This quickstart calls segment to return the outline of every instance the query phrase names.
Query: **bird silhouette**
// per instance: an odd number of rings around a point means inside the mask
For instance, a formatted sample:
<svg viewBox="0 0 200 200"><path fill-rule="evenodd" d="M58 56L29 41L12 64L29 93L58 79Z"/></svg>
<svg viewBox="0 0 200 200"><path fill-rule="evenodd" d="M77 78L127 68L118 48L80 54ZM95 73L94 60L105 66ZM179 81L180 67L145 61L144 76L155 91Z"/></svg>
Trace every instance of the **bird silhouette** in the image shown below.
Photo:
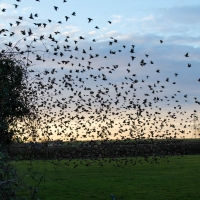
<svg viewBox="0 0 200 200"><path fill-rule="evenodd" d="M55 5L54 8L57 12L58 8L57 5L56 7Z"/></svg>
<svg viewBox="0 0 200 200"><path fill-rule="evenodd" d="M76 16L76 12L74 12L70 15Z"/></svg>
<svg viewBox="0 0 200 200"><path fill-rule="evenodd" d="M32 13L31 13L29 17L30 19L34 19Z"/></svg>
<svg viewBox="0 0 200 200"><path fill-rule="evenodd" d="M65 16L66 20L67 22L70 17L66 16Z"/></svg>
<svg viewBox="0 0 200 200"><path fill-rule="evenodd" d="M13 4L15 6L15 10L18 6L17 4Z"/></svg>
<svg viewBox="0 0 200 200"><path fill-rule="evenodd" d="M94 19L89 18L88 19L88 23L89 23Z"/></svg>

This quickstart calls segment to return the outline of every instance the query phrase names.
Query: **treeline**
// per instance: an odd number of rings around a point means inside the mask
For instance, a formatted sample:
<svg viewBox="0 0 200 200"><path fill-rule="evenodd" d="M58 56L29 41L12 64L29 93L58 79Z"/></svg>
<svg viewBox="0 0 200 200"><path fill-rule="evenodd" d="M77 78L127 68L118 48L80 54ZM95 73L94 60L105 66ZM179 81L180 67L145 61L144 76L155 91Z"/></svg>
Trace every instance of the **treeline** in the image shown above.
<svg viewBox="0 0 200 200"><path fill-rule="evenodd" d="M104 158L108 157L112 158L125 157L139 157L160 156L183 155L200 154L200 140L192 141L177 140L167 141L162 141L149 142L147 141L140 142L142 141L134 142L105 142L107 141L101 143L91 142L84 143L77 146L66 145L54 147L49 147L45 144L38 146L27 146L11 147L9 150L9 154L12 159L18 158L19 159L61 159L68 158L66 159L83 158L83 159L90 158Z"/></svg>

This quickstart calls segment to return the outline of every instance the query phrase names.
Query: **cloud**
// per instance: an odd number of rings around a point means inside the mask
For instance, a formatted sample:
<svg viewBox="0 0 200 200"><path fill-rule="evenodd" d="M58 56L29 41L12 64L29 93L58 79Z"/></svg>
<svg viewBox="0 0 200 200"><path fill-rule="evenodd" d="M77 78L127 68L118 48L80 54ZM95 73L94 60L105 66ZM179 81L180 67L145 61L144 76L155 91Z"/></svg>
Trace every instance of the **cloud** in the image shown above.
<svg viewBox="0 0 200 200"><path fill-rule="evenodd" d="M22 8L22 13L27 13L27 12L32 10L33 8L30 6Z"/></svg>
<svg viewBox="0 0 200 200"><path fill-rule="evenodd" d="M114 31L110 31L105 34L105 37L115 37L118 33L118 31L116 30L112 30Z"/></svg>
<svg viewBox="0 0 200 200"><path fill-rule="evenodd" d="M187 24L198 25L195 23L199 23L200 18L200 14L199 9L200 11L200 5L190 6L192 5L185 5L187 6L174 7L168 8L164 8L160 9L159 14L160 15L159 19L163 21L163 23L169 23L169 22L173 24L176 23Z"/></svg>
<svg viewBox="0 0 200 200"><path fill-rule="evenodd" d="M184 6L179 6L167 8L161 8L152 10L148 15L144 13L141 13L140 16L136 15L129 16L131 17L125 19L125 24L121 17L120 19L122 24L123 23L124 28L120 31L129 32L134 32L138 34L142 33L143 34L155 34L160 35L166 37L174 35L195 36L197 37L199 32L199 28L198 23L200 19L200 15L199 11L200 9L200 5L186 5Z"/></svg>
<svg viewBox="0 0 200 200"><path fill-rule="evenodd" d="M149 15L149 16L142 18L142 20L147 21L154 20L155 19L153 15Z"/></svg>
<svg viewBox="0 0 200 200"><path fill-rule="evenodd" d="M151 15L141 18L141 22L139 22L140 20L135 22L138 27L144 32L159 33L163 35L175 35L173 34L180 35L198 35L199 29L198 23L200 19L200 15L199 11L200 9L200 5L190 6L192 5L188 5L186 6L181 6L166 8L160 8ZM141 23L142 21L142 25L141 27Z"/></svg>
<svg viewBox="0 0 200 200"><path fill-rule="evenodd" d="M77 28L79 27L75 26L70 25L72 26L65 26L65 29L79 29Z"/></svg>
<svg viewBox="0 0 200 200"><path fill-rule="evenodd" d="M122 16L120 15L113 15L111 16L115 19L111 21L113 22L111 23L117 23L121 22L121 20Z"/></svg>
<svg viewBox="0 0 200 200"><path fill-rule="evenodd" d="M0 5L0 9L6 8L4 9L12 8L13 6L9 4L5 3L1 3Z"/></svg>
<svg viewBox="0 0 200 200"><path fill-rule="evenodd" d="M131 21L135 21L137 19L135 18L128 18L124 20Z"/></svg>
<svg viewBox="0 0 200 200"><path fill-rule="evenodd" d="M87 34L91 35L95 35L96 33L96 31L91 31Z"/></svg>
<svg viewBox="0 0 200 200"><path fill-rule="evenodd" d="M75 37L80 30L78 29L74 30L72 30L64 32L62 32L62 34L70 37Z"/></svg>

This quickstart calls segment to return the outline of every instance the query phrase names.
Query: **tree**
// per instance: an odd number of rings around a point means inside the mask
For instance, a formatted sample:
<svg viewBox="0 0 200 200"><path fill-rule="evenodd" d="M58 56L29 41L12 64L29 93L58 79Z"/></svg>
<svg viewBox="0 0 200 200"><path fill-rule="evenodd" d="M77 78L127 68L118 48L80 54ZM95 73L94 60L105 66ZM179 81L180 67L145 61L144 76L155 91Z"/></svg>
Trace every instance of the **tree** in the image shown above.
<svg viewBox="0 0 200 200"><path fill-rule="evenodd" d="M30 114L30 109L28 103L27 98L28 97L23 95L26 88L26 85L24 79L26 76L26 69L24 69L22 63L11 58L9 56L1 55L0 60L0 134L2 146L3 145L10 143L14 134L14 125L17 119L21 119L21 118Z"/></svg>
<svg viewBox="0 0 200 200"><path fill-rule="evenodd" d="M20 128L18 126L19 123L24 121L24 117L30 120L35 116L33 110L33 106L31 106L31 99L29 98L33 92L32 88L28 87L27 78L28 75L26 66L23 61L24 60L17 59L14 50L10 53L1 53L0 56L0 199L17 199L16 190L20 189L19 188L20 181L15 170L10 163L10 159L8 151L10 143L12 142L14 135L18 136L20 133Z"/></svg>
<svg viewBox="0 0 200 200"><path fill-rule="evenodd" d="M38 90L44 95L46 95L45 90L49 87L40 82L35 82L41 79L40 77L30 78L28 67L31 67L31 62L28 58L30 52L34 54L34 51L16 51L15 49L20 49L15 45L16 48L12 47L6 49L1 51L0 56L0 199L18 199L17 196L16 191L24 187L24 184L20 177L17 174L15 168L10 164L11 159L9 156L9 148L12 141L17 139L20 140L27 141L28 138L37 138L38 134L37 133L40 125L41 119L40 115L42 111L39 112L39 106L38 99L43 98L38 95ZM34 186L31 195L31 199L34 199L36 191ZM25 38L21 38L16 44L23 39L25 42ZM25 57L21 56L27 53ZM23 187L19 186L23 184ZM39 185L41 179L38 184ZM42 50L39 51L43 52ZM43 72L39 73L42 74Z"/></svg>

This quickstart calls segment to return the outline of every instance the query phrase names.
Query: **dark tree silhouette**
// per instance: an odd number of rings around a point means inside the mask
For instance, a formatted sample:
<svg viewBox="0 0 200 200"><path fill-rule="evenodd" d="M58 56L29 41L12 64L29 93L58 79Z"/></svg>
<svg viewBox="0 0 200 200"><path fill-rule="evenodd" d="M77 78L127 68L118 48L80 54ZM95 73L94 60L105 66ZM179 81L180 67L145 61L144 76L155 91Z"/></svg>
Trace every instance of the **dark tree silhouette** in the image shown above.
<svg viewBox="0 0 200 200"><path fill-rule="evenodd" d="M12 51L2 51L0 55L0 172L0 199L17 199L16 192L20 183L19 178L17 174L15 169L10 164L10 159L8 151L11 143L16 139L23 135L23 130L27 127L32 127L31 124L25 123L25 126L21 127L18 127L18 125L26 120L23 119L32 120L36 118L34 107L31 102L35 91L31 88L27 78L29 76L28 73L27 66L23 60L18 55L14 50L10 49Z"/></svg>
<svg viewBox="0 0 200 200"><path fill-rule="evenodd" d="M1 142L2 144L6 144L10 143L14 134L14 124L17 119L20 119L25 116L29 114L30 114L30 110L27 99L27 96L24 96L24 90L26 89L26 85L24 80L26 76L26 69L24 69L23 64L11 57L12 56L1 55L0 60L0 116L0 132Z"/></svg>

